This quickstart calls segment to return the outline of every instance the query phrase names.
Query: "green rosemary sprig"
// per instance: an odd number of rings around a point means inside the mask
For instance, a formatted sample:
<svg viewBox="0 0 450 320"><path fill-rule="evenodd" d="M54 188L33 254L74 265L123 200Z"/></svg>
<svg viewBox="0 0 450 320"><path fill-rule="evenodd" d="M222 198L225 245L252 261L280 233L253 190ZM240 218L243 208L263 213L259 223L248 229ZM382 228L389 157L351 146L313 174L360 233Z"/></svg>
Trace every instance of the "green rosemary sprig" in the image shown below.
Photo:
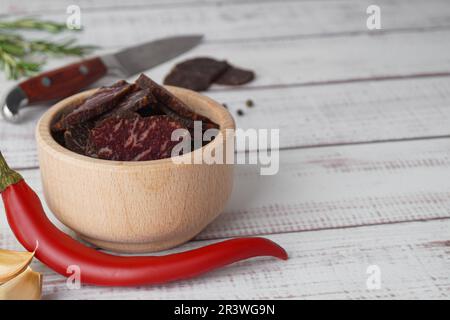
<svg viewBox="0 0 450 320"><path fill-rule="evenodd" d="M89 52L90 52L96 48L95 46L83 46L75 45L76 39L70 39L59 43L55 42L43 41L44 40L34 41L30 41L29 46L31 52L36 52L47 53L55 55L63 55L82 56Z"/></svg>
<svg viewBox="0 0 450 320"><path fill-rule="evenodd" d="M32 75L41 69L43 62L34 62L36 54L43 57L50 56L82 56L90 52L97 47L93 46L86 46L76 45L76 40L72 39L61 41L35 40L26 39L19 34L11 32L11 30L20 29L25 29L40 30L53 33L57 33L67 29L65 25L56 22L42 21L34 19L23 19L14 21L0 21L0 68L5 72L7 79L17 79L22 76Z"/></svg>
<svg viewBox="0 0 450 320"><path fill-rule="evenodd" d="M22 29L35 30L40 30L49 32L54 33L58 33L66 30L67 28L65 24L56 22L39 20L31 18L22 19L11 21L0 21L0 29L7 30L5 29L14 30Z"/></svg>
<svg viewBox="0 0 450 320"><path fill-rule="evenodd" d="M40 70L41 64L39 63L27 61L18 57L13 55L5 50L0 46L0 66L4 71L8 79L16 79L20 77L20 76L24 76L31 75Z"/></svg>

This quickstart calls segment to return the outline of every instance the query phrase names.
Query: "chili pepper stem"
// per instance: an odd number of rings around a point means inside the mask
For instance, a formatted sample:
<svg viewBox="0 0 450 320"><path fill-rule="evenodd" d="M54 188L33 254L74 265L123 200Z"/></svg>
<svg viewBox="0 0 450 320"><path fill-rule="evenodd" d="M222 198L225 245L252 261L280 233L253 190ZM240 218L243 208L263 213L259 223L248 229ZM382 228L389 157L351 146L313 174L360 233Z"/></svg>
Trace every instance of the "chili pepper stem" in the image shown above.
<svg viewBox="0 0 450 320"><path fill-rule="evenodd" d="M21 175L13 170L9 168L9 167L1 152L0 153L0 193L2 192L9 186L17 183L23 179Z"/></svg>

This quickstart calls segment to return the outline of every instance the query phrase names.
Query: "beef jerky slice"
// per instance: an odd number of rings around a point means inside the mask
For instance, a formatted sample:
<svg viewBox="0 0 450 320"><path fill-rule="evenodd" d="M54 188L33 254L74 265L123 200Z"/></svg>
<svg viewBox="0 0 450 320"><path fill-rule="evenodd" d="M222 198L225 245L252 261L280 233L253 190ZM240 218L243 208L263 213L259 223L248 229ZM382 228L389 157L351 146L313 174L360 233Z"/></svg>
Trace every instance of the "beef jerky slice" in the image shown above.
<svg viewBox="0 0 450 320"><path fill-rule="evenodd" d="M158 102L155 103L151 103L148 105L136 111L136 113L143 117L148 117L158 115L162 115L166 114L162 111L160 102L159 104Z"/></svg>
<svg viewBox="0 0 450 320"><path fill-rule="evenodd" d="M65 131L59 131L55 132L51 132L51 134L54 140L59 144L64 147L65 147L65 142L64 135Z"/></svg>
<svg viewBox="0 0 450 320"><path fill-rule="evenodd" d="M52 129L56 131L67 129L72 126L82 123L102 114L107 111L111 110L133 87L125 81L121 80L109 87L103 87L101 88L91 96L86 99L82 104L71 112L64 116L57 122L54 125Z"/></svg>
<svg viewBox="0 0 450 320"><path fill-rule="evenodd" d="M151 92L158 102L169 109L171 112L167 114L174 118L179 120L184 119L186 123L185 124L188 128L193 128L194 124L193 121L201 121L204 123L210 124L208 125L215 128L219 127L207 118L197 114L193 112L179 99L173 95L167 90L163 87L159 85L149 78L142 73L136 81L136 83L140 88L145 89L150 88Z"/></svg>
<svg viewBox="0 0 450 320"><path fill-rule="evenodd" d="M108 112L102 115L99 120L100 121L113 116L121 116L119 117L131 116L135 114L135 112L145 107L150 109L152 108L151 104L155 104L156 100L151 93L149 89L139 89L139 88L125 96L115 108Z"/></svg>
<svg viewBox="0 0 450 320"><path fill-rule="evenodd" d="M226 61L220 61L210 58L201 57L188 60L177 64L166 77L164 80L164 84L177 86L197 91L202 91L208 89L211 84L222 74L229 68L229 66Z"/></svg>
<svg viewBox="0 0 450 320"><path fill-rule="evenodd" d="M61 123L62 119L79 107L87 100L85 99L82 100L76 103L72 103L72 104L68 106L60 112L59 113L55 118L51 125L51 129L52 133L57 133L57 132L61 133L61 136L65 135L64 134L65 128L62 127Z"/></svg>
<svg viewBox="0 0 450 320"><path fill-rule="evenodd" d="M132 93L125 98L113 111L113 115L122 115L131 112L135 112L142 108L147 106L152 103L156 103L156 100L151 93L149 89L142 89Z"/></svg>
<svg viewBox="0 0 450 320"><path fill-rule="evenodd" d="M225 85L230 85L234 86L246 84L254 79L254 72L249 70L246 70L230 66L221 76L213 82L218 84Z"/></svg>
<svg viewBox="0 0 450 320"><path fill-rule="evenodd" d="M178 144L178 141L171 141L171 135L174 130L184 128L180 123L165 115L146 118L137 116L124 118L118 117L112 117L107 119L91 130L88 143L87 155L102 159L124 161L139 161L160 159L170 157L173 147Z"/></svg>
<svg viewBox="0 0 450 320"><path fill-rule="evenodd" d="M164 78L164 84L169 85L180 87L188 89L195 91L203 91L207 90L210 86L212 82L208 78L201 74L179 71L174 69Z"/></svg>
<svg viewBox="0 0 450 320"><path fill-rule="evenodd" d="M183 117L177 114L172 110L166 106L162 104L158 106L159 110L165 114L175 119L181 123L183 125L188 128L193 129L193 122L191 119ZM218 128L218 126L208 120L209 121L202 121L202 129L205 130L213 128Z"/></svg>
<svg viewBox="0 0 450 320"><path fill-rule="evenodd" d="M85 155L88 140L90 131L95 125L91 122L84 122L86 123L79 124L75 126L70 128L64 132L64 137L65 147L72 151L80 154Z"/></svg>

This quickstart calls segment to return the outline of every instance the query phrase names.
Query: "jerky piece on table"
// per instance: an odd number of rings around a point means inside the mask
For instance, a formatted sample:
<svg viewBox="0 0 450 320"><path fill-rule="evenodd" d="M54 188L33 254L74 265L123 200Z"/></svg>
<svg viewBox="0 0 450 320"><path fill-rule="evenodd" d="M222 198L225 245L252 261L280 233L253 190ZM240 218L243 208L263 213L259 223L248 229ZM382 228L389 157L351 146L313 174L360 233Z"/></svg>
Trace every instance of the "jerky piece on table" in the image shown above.
<svg viewBox="0 0 450 320"><path fill-rule="evenodd" d="M86 155L86 149L90 131L95 125L91 122L84 122L86 123L79 124L66 130L64 134L64 139L66 148L70 150L79 154Z"/></svg>
<svg viewBox="0 0 450 320"><path fill-rule="evenodd" d="M82 104L71 112L64 116L57 122L53 125L52 130L57 131L68 129L70 127L92 119L112 109L113 107L134 87L125 81L121 80L108 87L102 87L91 96L86 99Z"/></svg>
<svg viewBox="0 0 450 320"><path fill-rule="evenodd" d="M230 66L221 76L213 82L218 84L225 85L230 85L234 86L241 85L245 84L253 80L255 76L253 71L249 70L246 70L234 67L235 66Z"/></svg>
<svg viewBox="0 0 450 320"><path fill-rule="evenodd" d="M155 82L143 74L142 73L136 81L136 83L140 88L145 89L150 88L151 92L158 102L164 107L165 107L163 111L175 119L181 121L189 128L194 128L194 121L203 121L203 128L218 128L217 124L213 123L212 121L207 118L197 114L191 111L186 104L172 94L166 89Z"/></svg>
<svg viewBox="0 0 450 320"><path fill-rule="evenodd" d="M226 61L220 61L210 58L202 57L188 60L177 64L166 77L164 80L164 84L177 86L196 91L202 91L208 89L211 84L230 67Z"/></svg>
<svg viewBox="0 0 450 320"><path fill-rule="evenodd" d="M166 77L164 80L164 85L170 85L184 88L189 89L195 91L203 91L207 90L210 86L212 82L208 78L198 74L194 74L187 72L172 70Z"/></svg>
<svg viewBox="0 0 450 320"><path fill-rule="evenodd" d="M145 118L137 116L124 118L118 117L114 117L106 119L99 125L90 131L87 151L87 155L101 159L123 161L139 161L160 159L170 157L173 147L179 143L178 141L170 141L173 130L185 128L179 122L165 115Z"/></svg>

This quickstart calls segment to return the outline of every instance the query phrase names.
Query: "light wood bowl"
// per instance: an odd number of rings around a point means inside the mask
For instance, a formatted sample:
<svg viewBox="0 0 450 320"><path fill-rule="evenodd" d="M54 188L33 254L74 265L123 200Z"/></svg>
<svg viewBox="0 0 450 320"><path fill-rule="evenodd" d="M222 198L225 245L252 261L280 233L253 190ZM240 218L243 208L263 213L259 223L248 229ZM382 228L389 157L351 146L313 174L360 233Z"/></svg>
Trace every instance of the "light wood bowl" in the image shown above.
<svg viewBox="0 0 450 320"><path fill-rule="evenodd" d="M174 164L172 158L150 161L122 162L96 159L74 153L58 144L51 135L50 126L58 114L93 93L95 89L74 95L56 104L44 114L37 125L36 136L42 181L45 198L49 208L60 221L78 234L81 238L102 248L120 252L150 252L174 247L193 238L221 213L231 193L233 181L233 166L229 164ZM234 120L228 111L218 103L193 91L167 86L169 90L183 101L192 109L219 124L222 138L217 138L202 148L179 157L189 157L208 148L214 148L224 144L228 138L225 133L225 129L235 129Z"/></svg>

